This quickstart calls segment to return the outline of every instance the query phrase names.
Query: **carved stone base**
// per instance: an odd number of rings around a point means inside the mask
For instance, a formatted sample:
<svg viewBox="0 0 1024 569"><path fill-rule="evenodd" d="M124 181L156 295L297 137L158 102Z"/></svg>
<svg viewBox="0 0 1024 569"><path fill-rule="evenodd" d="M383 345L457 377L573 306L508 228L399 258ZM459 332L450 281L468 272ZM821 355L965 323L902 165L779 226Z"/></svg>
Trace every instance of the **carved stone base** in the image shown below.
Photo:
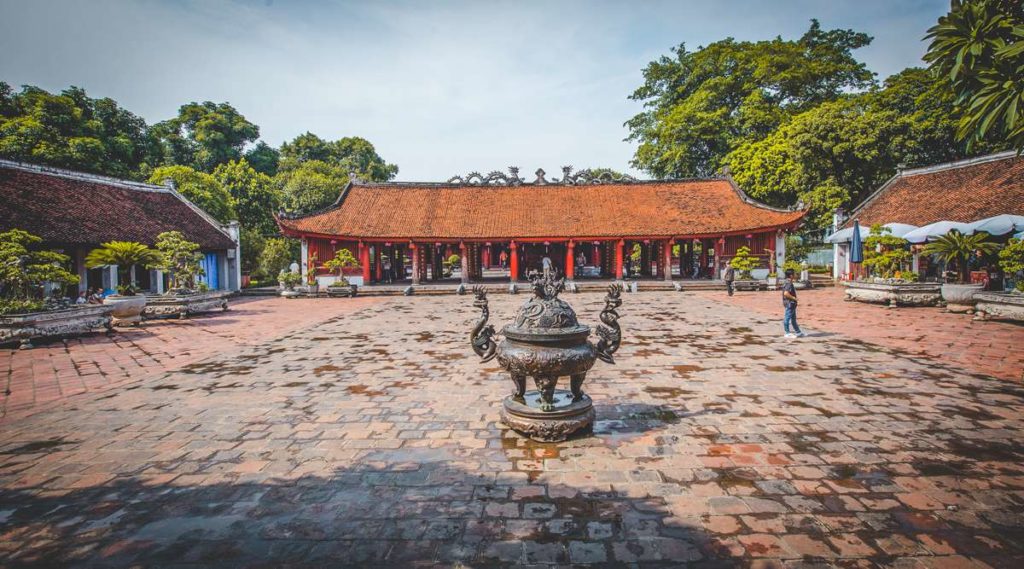
<svg viewBox="0 0 1024 569"><path fill-rule="evenodd" d="M502 422L514 430L534 440L545 442L556 442L563 441L576 433L592 427L595 416L591 398L585 394L579 401L573 401L571 392L566 390L556 390L554 396L554 408L548 412L540 410L541 398L539 391L528 391L522 400L518 400L511 396L505 398L501 416Z"/></svg>

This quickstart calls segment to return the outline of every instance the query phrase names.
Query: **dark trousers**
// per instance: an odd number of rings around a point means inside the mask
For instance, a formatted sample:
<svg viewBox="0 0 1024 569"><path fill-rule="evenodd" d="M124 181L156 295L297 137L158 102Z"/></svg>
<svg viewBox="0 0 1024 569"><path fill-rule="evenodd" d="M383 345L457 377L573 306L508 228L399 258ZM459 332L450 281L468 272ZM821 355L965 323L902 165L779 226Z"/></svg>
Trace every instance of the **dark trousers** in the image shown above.
<svg viewBox="0 0 1024 569"><path fill-rule="evenodd" d="M795 303L785 307L784 320L783 325L785 333L789 334L791 325L794 333L800 334L801 330L797 322L797 306Z"/></svg>
<svg viewBox="0 0 1024 569"><path fill-rule="evenodd" d="M733 296L734 291L733 282L734 281L728 280L724 282L726 282L727 290L727 292L729 296Z"/></svg>

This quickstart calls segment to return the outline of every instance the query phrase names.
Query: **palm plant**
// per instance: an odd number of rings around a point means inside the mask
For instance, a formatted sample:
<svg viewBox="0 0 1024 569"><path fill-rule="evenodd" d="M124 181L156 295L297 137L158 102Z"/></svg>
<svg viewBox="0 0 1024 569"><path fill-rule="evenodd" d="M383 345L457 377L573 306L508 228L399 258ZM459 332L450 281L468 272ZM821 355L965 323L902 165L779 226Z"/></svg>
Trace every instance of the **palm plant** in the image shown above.
<svg viewBox="0 0 1024 569"><path fill-rule="evenodd" d="M999 250L999 244L988 240L990 235L982 231L968 236L953 229L945 235L939 237L933 242L928 244L922 251L927 254L934 255L946 263L954 263L961 278L960 282L969 282L969 272L968 259L977 252L984 254L992 254Z"/></svg>
<svg viewBox="0 0 1024 569"><path fill-rule="evenodd" d="M147 268L160 262L160 255L146 245L136 242L112 241L103 244L98 248L92 250L85 258L85 264L89 269L105 266L117 266L118 278L119 285L117 289L120 295L131 296L136 294L138 289L130 279L130 271L133 266L140 265Z"/></svg>

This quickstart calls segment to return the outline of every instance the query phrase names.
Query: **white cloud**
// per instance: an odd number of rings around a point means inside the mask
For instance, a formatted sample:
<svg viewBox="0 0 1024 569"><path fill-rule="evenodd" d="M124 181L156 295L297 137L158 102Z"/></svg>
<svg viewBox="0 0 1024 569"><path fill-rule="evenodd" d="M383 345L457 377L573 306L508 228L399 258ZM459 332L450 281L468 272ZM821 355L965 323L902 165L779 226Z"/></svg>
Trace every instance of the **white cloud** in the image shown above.
<svg viewBox="0 0 1024 569"><path fill-rule="evenodd" d="M875 35L875 43L859 55L882 77L920 60L923 32L948 6L943 0L831 2L649 2L629 5L600 2L393 2L389 3L247 2L7 1L0 4L0 80L58 90L72 84L86 88L94 96L109 96L153 122L173 116L178 106L191 100L229 101L261 128L263 138L274 145L308 130L329 138L356 134L372 141L385 158L401 167L400 179L436 180L472 170L488 170L516 164L529 173L539 166L553 173L563 164L626 169L633 150L622 123L641 108L626 97L640 84L644 65L683 40L692 48L729 36L744 39L799 36L814 16L826 27L850 27Z"/></svg>

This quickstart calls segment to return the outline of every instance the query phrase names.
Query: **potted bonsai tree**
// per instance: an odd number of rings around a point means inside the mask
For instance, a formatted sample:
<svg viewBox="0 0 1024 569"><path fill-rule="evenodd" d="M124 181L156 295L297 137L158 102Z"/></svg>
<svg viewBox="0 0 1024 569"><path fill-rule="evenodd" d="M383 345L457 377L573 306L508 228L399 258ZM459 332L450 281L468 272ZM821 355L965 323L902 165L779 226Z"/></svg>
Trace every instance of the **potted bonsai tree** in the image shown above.
<svg viewBox="0 0 1024 569"><path fill-rule="evenodd" d="M299 292L295 291L295 286L301 284L302 280L301 274L287 270L281 270L278 276L278 280L281 287L281 296L288 297L290 298L299 296Z"/></svg>
<svg viewBox="0 0 1024 569"><path fill-rule="evenodd" d="M745 246L741 246L729 263L732 268L738 273L734 286L738 289L758 289L758 283L754 281L751 272L758 267L758 259L752 255L749 247Z"/></svg>
<svg viewBox="0 0 1024 569"><path fill-rule="evenodd" d="M955 282L944 282L941 287L942 298L946 301L948 310L955 312L971 312L975 303L973 299L974 294L982 290L983 285L969 283L970 271L968 263L969 258L979 252L983 254L992 254L999 250L999 245L989 240L989 235L983 232L967 235L953 230L924 247L923 253L934 255L942 261L955 267Z"/></svg>
<svg viewBox="0 0 1024 569"><path fill-rule="evenodd" d="M307 264L307 293L312 296L317 296L319 289L319 284L316 277L316 268L317 257L316 253L312 253L309 257Z"/></svg>
<svg viewBox="0 0 1024 569"><path fill-rule="evenodd" d="M149 267L167 272L170 276L171 285L166 294L186 295L195 293L197 287L196 278L205 274L200 264L203 258L200 247L197 243L187 241L179 231L172 231L159 234L156 245L158 260Z"/></svg>
<svg viewBox="0 0 1024 569"><path fill-rule="evenodd" d="M1024 321L1024 279L1020 273L1024 273L1024 239L1010 239L1006 246L999 252L1000 266L1006 277L1015 276L1015 286L1010 292L979 292L974 295L976 301L977 317L981 319L992 317L1020 321Z"/></svg>
<svg viewBox="0 0 1024 569"><path fill-rule="evenodd" d="M359 263L350 250L343 248L336 252L335 257L325 262L323 266L329 270L338 272L338 278L328 286L328 296L349 296L353 297L356 295L357 287L351 284L344 275L344 268L358 267Z"/></svg>
<svg viewBox="0 0 1024 569"><path fill-rule="evenodd" d="M132 268L136 266L148 267L159 262L159 256L156 251L141 243L121 241L104 242L99 248L94 249L86 256L85 263L88 269L107 266L116 266L118 278L117 294L106 297L103 304L113 305L114 324L131 324L138 325L142 319L142 313L146 305L145 295L140 295L136 283L131 280Z"/></svg>
<svg viewBox="0 0 1024 569"><path fill-rule="evenodd" d="M869 235L864 241L864 255L863 266L875 277L892 283L898 274L902 274L901 269L911 261L912 255L908 248L908 243L905 239L891 235L891 229L877 224L872 226Z"/></svg>

